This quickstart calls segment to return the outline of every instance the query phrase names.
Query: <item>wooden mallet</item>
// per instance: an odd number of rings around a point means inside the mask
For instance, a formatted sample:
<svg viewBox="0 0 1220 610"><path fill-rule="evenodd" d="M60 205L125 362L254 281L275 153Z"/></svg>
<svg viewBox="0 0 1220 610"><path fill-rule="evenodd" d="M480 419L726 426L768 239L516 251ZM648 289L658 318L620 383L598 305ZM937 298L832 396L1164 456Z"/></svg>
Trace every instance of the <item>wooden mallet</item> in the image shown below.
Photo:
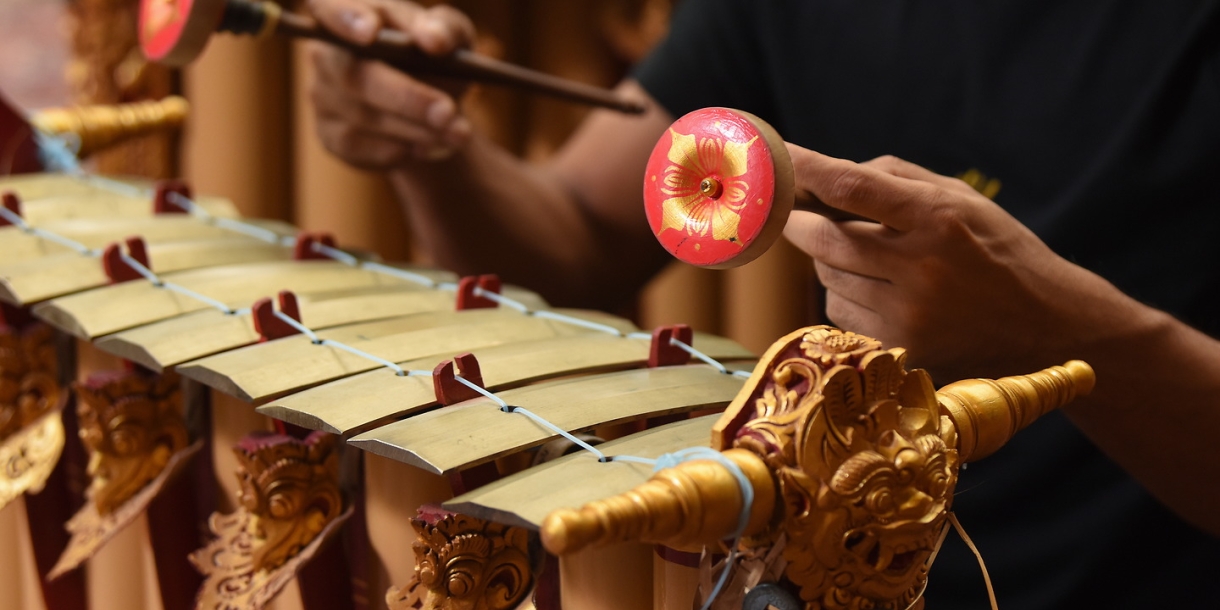
<svg viewBox="0 0 1220 610"><path fill-rule="evenodd" d="M744 265L764 253L781 234L792 209L814 212L835 220L869 220L832 207L795 186L793 165L783 140L769 124L748 112L725 108L705 108L690 113L676 120L659 140L649 159L644 180L645 209L653 234L673 256L695 266L724 269Z"/></svg>
<svg viewBox="0 0 1220 610"><path fill-rule="evenodd" d="M388 29L381 29L372 43L366 46L350 42L322 28L312 17L284 11L274 3L245 0L140 0L139 37L142 50L151 61L178 67L188 64L200 54L213 33L226 32L264 37L278 35L319 40L345 48L357 56L379 60L412 75L449 77L500 85L634 114L642 113L646 107L639 102L626 99L608 90L570 81L499 61L462 48L443 58L431 56L419 49L405 32Z"/></svg>

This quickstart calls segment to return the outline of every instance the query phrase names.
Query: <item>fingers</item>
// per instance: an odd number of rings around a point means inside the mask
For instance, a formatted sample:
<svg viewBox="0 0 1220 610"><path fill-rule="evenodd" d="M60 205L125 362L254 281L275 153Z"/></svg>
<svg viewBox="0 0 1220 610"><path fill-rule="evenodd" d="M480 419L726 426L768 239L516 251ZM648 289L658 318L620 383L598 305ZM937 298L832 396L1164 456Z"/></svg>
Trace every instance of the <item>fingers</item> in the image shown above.
<svg viewBox="0 0 1220 610"><path fill-rule="evenodd" d="M391 26L404 31L411 35L422 50L433 55L448 55L460 48L468 48L474 43L475 31L473 23L466 15L448 5L439 5L420 11L407 9L406 4L395 2L386 12L387 19Z"/></svg>
<svg viewBox="0 0 1220 610"><path fill-rule="evenodd" d="M808 190L830 206L867 218L873 219L889 227L902 231L910 230L919 224L919 215L936 202L938 187L932 183L896 176L876 167L827 156L789 143L788 149L794 165L797 188Z"/></svg>
<svg viewBox="0 0 1220 610"><path fill-rule="evenodd" d="M939 174L916 164L891 155L885 155L863 163L863 165L875 168L897 177L926 182L948 189L971 194L976 193L975 189L960 179Z"/></svg>
<svg viewBox="0 0 1220 610"><path fill-rule="evenodd" d="M825 313L830 322L841 328L869 336L876 337L882 335L885 328L885 321L882 315L876 311L856 301L851 297L827 287L825 302Z"/></svg>
<svg viewBox="0 0 1220 610"><path fill-rule="evenodd" d="M384 22L378 5L366 0L308 0L308 10L321 24L326 29L342 37L362 45L371 44L375 39L378 30L382 28Z"/></svg>
<svg viewBox="0 0 1220 610"><path fill-rule="evenodd" d="M471 133L470 123L459 113L456 101L445 92L409 77L379 62L356 61L349 54L318 43L311 48L316 77L311 93L318 116L352 121L354 129L372 132L386 130L384 135L431 146L441 144L451 147L460 147L469 140Z"/></svg>
<svg viewBox="0 0 1220 610"><path fill-rule="evenodd" d="M385 0L309 0L308 9L326 29L359 44L368 45L375 40L379 29L384 28L396 29L405 33L424 51L433 55L447 55L458 49L470 47L474 41L475 29L468 16L447 5L424 8L414 3Z"/></svg>
<svg viewBox="0 0 1220 610"><path fill-rule="evenodd" d="M896 232L881 225L863 222L836 222L811 212L793 211L784 230L785 237L799 249L815 260L858 275L890 281L895 257L889 241L896 236Z"/></svg>

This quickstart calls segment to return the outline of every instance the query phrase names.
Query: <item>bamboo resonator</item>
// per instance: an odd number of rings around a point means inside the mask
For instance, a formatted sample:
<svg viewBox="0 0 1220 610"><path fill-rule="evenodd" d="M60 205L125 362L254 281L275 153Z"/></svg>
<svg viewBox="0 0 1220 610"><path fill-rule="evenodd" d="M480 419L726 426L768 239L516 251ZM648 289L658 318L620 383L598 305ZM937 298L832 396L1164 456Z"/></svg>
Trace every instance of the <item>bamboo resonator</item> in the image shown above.
<svg viewBox="0 0 1220 610"><path fill-rule="evenodd" d="M865 607L903 607L917 599L926 579L927 561L945 524L961 465L990 455L1039 417L1091 391L1095 375L1087 363L1075 361L1023 376L958 381L935 392L924 370L904 370L905 350L883 348L873 339L827 327L812 327L789 334L770 348L744 388L713 428L712 446L739 467L754 488L754 499L738 549L764 548L784 539L785 576L800 588L803 600L837 600L817 607L855 607L850 600L873 602ZM625 494L549 514L541 529L543 545L558 555L618 542L641 541L682 548L714 544L735 534L743 508L742 490L728 467L712 460L693 460L659 471L648 482Z"/></svg>

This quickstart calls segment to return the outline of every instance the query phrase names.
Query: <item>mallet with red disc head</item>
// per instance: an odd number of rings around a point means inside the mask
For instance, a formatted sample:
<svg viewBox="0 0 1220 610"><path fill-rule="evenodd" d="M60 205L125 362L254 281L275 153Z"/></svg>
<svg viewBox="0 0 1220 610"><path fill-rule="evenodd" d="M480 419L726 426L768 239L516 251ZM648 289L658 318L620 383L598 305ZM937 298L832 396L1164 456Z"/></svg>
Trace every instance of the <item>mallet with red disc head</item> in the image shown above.
<svg viewBox="0 0 1220 610"><path fill-rule="evenodd" d="M284 11L274 3L245 0L141 0L138 25L141 49L150 60L172 66L184 66L200 54L213 33L226 32L264 37L274 35L315 39L343 47L358 56L380 60L410 74L450 77L501 85L635 114L643 112L644 106L603 89L566 80L496 60L462 48L445 57L430 56L413 44L408 35L398 30L381 29L374 42L366 46L347 41L324 29L311 17Z"/></svg>
<svg viewBox="0 0 1220 610"><path fill-rule="evenodd" d="M711 268L729 268L746 264L764 253L779 237L792 209L811 211L836 220L867 220L824 204L810 193L796 189L792 163L782 137L767 123L750 113L726 108L706 108L689 113L675 121L657 143L649 159L644 182L645 209L651 229L662 245L675 257L692 265Z"/></svg>

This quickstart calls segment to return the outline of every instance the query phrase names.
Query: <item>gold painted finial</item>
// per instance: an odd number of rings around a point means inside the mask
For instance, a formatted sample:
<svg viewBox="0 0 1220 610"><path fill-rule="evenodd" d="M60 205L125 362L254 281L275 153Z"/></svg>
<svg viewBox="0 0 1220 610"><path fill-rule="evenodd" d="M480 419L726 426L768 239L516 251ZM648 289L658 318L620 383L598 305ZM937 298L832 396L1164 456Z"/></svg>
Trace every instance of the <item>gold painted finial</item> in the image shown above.
<svg viewBox="0 0 1220 610"><path fill-rule="evenodd" d="M81 142L76 155L82 158L124 140L146 134L153 131L180 127L185 121L189 108L187 100L179 96L171 96L158 101L152 100L124 104L83 106L41 110L29 118L32 125L43 132L54 135L74 134Z"/></svg>
<svg viewBox="0 0 1220 610"><path fill-rule="evenodd" d="M936 393L943 412L951 418L956 428L959 440L958 451L963 462L975 461L993 453L1009 441L1015 433L1025 428L1038 418L1070 402L1078 396L1088 394L1094 386L1095 376L1092 368L1084 361L1074 360L1060 366L1055 366L1036 373L993 380L981 379L964 380L948 385Z"/></svg>
<svg viewBox="0 0 1220 610"><path fill-rule="evenodd" d="M693 460L657 472L648 482L625 494L588 504L578 510L564 509L550 514L541 526L541 540L550 553L560 555L588 547L627 541L664 542L672 546L711 544L736 529L743 504L738 481L721 463L710 460ZM766 526L774 510L775 486L766 464L754 454L743 450L728 450L724 455L740 467L755 489L755 501L751 508L750 526L761 528Z"/></svg>

